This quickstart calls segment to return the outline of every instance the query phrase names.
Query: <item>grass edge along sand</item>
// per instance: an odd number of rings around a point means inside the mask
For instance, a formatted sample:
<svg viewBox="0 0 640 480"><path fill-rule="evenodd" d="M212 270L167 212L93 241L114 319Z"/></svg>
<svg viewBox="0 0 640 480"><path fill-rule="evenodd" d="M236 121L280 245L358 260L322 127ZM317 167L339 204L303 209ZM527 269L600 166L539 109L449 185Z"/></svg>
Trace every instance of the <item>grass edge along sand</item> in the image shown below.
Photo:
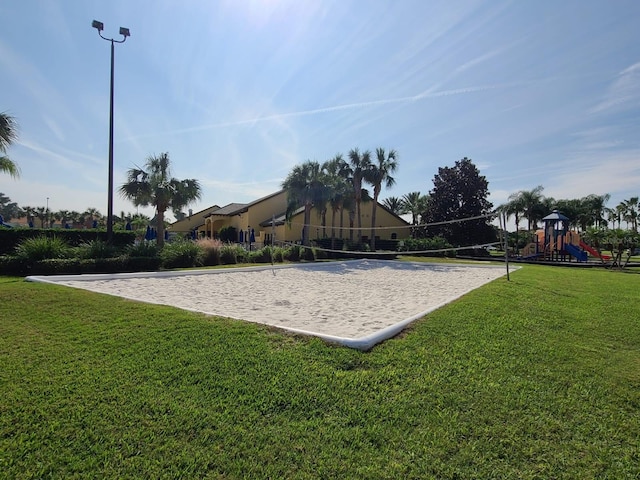
<svg viewBox="0 0 640 480"><path fill-rule="evenodd" d="M591 269L577 270L527 265L506 280L497 280L428 315L399 336L365 353L330 345L319 340L289 335L263 326L122 300L113 297L5 277L0 279L0 469L9 478L73 477L346 478L636 478L640 473L637 440L640 436L640 308L636 302L640 275Z"/></svg>

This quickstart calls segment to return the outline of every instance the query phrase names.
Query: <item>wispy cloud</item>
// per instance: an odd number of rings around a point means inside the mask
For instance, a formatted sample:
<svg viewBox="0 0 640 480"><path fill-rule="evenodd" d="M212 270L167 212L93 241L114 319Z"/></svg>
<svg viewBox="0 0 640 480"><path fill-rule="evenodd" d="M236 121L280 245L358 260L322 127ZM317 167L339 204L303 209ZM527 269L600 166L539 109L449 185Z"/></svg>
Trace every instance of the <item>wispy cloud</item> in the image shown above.
<svg viewBox="0 0 640 480"><path fill-rule="evenodd" d="M613 111L635 108L640 105L640 61L622 70L608 89L603 98L591 111L592 114L605 113Z"/></svg>
<svg viewBox="0 0 640 480"><path fill-rule="evenodd" d="M295 117L300 117L328 113L345 110L373 107L390 104L410 103L433 98L467 94L512 87L524 84L520 82L518 83L500 84L481 86L476 86L433 92L427 90L416 95L337 105L293 112L288 112L262 116L241 120L208 124L162 132L138 135L134 137L130 137L120 140L123 142L130 141L134 139L160 136L181 134L223 128L251 125L258 123Z"/></svg>

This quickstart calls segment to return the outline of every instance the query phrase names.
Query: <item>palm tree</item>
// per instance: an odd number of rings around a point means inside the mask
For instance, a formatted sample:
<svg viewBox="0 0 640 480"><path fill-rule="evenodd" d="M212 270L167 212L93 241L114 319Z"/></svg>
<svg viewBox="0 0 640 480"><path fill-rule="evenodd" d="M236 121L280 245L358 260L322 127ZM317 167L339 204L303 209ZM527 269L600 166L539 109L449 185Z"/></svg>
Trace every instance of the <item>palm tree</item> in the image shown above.
<svg viewBox="0 0 640 480"><path fill-rule="evenodd" d="M419 191L416 191L403 195L401 202L402 202L403 211L407 213L411 213L412 217L412 225L417 225L419 217L423 212L423 208L425 207L425 203L424 198Z"/></svg>
<svg viewBox="0 0 640 480"><path fill-rule="evenodd" d="M304 207L304 224L302 230L302 245L309 246L309 235L310 215L311 209L324 198L326 203L326 196L325 192L326 188L322 182L321 167L317 161L306 161L305 163L295 166L282 183L282 187L287 193L287 206L286 217L289 222L298 208Z"/></svg>
<svg viewBox="0 0 640 480"><path fill-rule="evenodd" d="M588 201L591 212L592 218L596 227L601 227L604 222L605 222L606 204L610 199L610 194L604 194L602 195L590 195L586 197Z"/></svg>
<svg viewBox="0 0 640 480"><path fill-rule="evenodd" d="M398 166L397 159L397 152L392 149L387 153L383 148L376 148L376 160L369 169L366 180L369 183L373 186L373 199L371 217L371 249L375 251L375 241L377 204L383 183L386 188L391 188L395 183L395 179L391 176L396 170Z"/></svg>
<svg viewBox="0 0 640 480"><path fill-rule="evenodd" d="M638 217L639 213L638 209L640 206L640 199L636 196L622 201L621 203L623 206L623 219L630 225L634 232L638 233Z"/></svg>
<svg viewBox="0 0 640 480"><path fill-rule="evenodd" d="M405 212L403 207L402 200L398 197L392 196L386 198L381 201L382 205L396 215L403 215Z"/></svg>
<svg viewBox="0 0 640 480"><path fill-rule="evenodd" d="M91 228L93 228L94 221L97 227L99 225L102 223L103 216L98 209L92 207L88 207L81 215L81 219L82 223L86 226L87 219L91 221Z"/></svg>
<svg viewBox="0 0 640 480"><path fill-rule="evenodd" d="M343 222L342 214L345 202L351 192L351 187L346 177L345 172L349 171L349 166L344 160L341 154L337 154L334 158L323 163L322 170L325 175L325 180L328 191L329 204L332 210L331 225L331 248L335 250L335 217L338 212L341 212L340 225L340 230L342 234Z"/></svg>
<svg viewBox="0 0 640 480"><path fill-rule="evenodd" d="M522 207L523 216L528 219L528 231L531 232L533 224L534 229L537 228L537 221L542 219L544 216L540 207L543 203L544 196L541 194L545 187L540 185L529 191L523 190L518 193Z"/></svg>
<svg viewBox="0 0 640 480"><path fill-rule="evenodd" d="M68 222L70 216L70 212L66 210L61 210L59 211L54 213L54 218L55 218L60 221L62 228L65 228L65 226Z"/></svg>
<svg viewBox="0 0 640 480"><path fill-rule="evenodd" d="M14 118L5 113L0 113L0 172L8 173L11 176L15 178L19 177L20 173L18 166L5 155L8 149L17 139L17 124Z"/></svg>
<svg viewBox="0 0 640 480"><path fill-rule="evenodd" d="M34 207L26 206L23 209L27 218L27 222L29 223L29 226L31 226L35 223L36 210Z"/></svg>
<svg viewBox="0 0 640 480"><path fill-rule="evenodd" d="M40 221L41 228L45 228L45 223L48 217L49 211L46 207L36 207L35 210L35 215Z"/></svg>
<svg viewBox="0 0 640 480"><path fill-rule="evenodd" d="M362 239L362 227L361 204L363 198L362 194L363 190L362 186L364 181L368 178L371 167L371 154L368 150L361 153L359 152L358 148L350 150L348 155L350 167L350 175L352 182L355 203L356 211L356 216L358 223L358 243L361 243Z"/></svg>
<svg viewBox="0 0 640 480"><path fill-rule="evenodd" d="M521 215L524 210L524 206L522 198L521 191L516 193L512 194L508 197L508 201L504 206L498 207L505 213L507 221L513 214L516 230L516 235L515 244L516 251L519 247L519 226Z"/></svg>
<svg viewBox="0 0 640 480"><path fill-rule="evenodd" d="M135 206L152 206L156 208L157 230L157 241L159 249L164 247L164 215L168 208L181 208L201 198L201 188L198 180L194 179L181 180L171 177L169 153L162 153L158 156L152 155L147 158L144 169L138 168L133 168L127 171L127 181L118 189L121 196L133 202Z"/></svg>
<svg viewBox="0 0 640 480"><path fill-rule="evenodd" d="M420 222L420 217L426 215L429 203L429 195L422 195L418 190L404 195L401 200L402 206L402 213L407 214L411 213L412 219L412 232L411 234L413 238L417 238L420 230L417 226ZM423 229L423 234L426 234L426 229Z"/></svg>

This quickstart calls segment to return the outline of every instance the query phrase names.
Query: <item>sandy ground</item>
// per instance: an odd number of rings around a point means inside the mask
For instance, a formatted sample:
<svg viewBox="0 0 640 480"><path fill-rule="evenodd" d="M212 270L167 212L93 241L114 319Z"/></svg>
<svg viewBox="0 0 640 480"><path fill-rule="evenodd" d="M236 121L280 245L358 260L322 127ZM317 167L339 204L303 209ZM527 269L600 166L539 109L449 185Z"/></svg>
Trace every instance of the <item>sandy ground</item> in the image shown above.
<svg viewBox="0 0 640 480"><path fill-rule="evenodd" d="M398 326L386 338L395 334L410 322L480 286L505 275L507 270L502 266L450 265L416 263L393 261L360 260L352 261L285 266L180 272L145 275L90 275L58 277L38 277L55 283L145 302L168 305L209 314L271 325L294 331L301 331L327 338L355 339L379 336L379 332Z"/></svg>

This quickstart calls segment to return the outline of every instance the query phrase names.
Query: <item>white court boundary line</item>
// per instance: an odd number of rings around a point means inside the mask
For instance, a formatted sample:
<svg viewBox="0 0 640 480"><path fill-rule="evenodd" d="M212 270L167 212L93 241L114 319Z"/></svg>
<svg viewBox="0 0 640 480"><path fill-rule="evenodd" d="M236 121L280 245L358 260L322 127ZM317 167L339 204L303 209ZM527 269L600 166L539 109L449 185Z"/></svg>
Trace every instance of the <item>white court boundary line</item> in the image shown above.
<svg viewBox="0 0 640 480"><path fill-rule="evenodd" d="M142 272L111 274L90 274L74 275L30 276L25 278L26 281L55 284L67 281L72 281L76 282L144 278L158 278L209 275L217 275L236 272L274 271L293 268L309 270L316 268L326 268L331 266L358 265L374 264L374 269L382 268L386 265L416 266L426 268L449 268L453 270L462 268L505 269L500 265L481 265L461 263L455 264L385 260L359 259L361 260L344 260L333 262L324 262L297 264L289 264L240 267L221 269L208 269L154 272ZM224 317L264 324L293 333L317 337L325 341L364 351L369 350L379 343L395 336L412 323L430 313L454 301L479 287L505 276L506 270L502 275L458 292L439 303L370 334L360 337L350 337L340 336L279 324L242 319L222 313L212 313L194 308L172 305L176 308L208 315ZM139 302L165 305L169 304L145 300L136 297L113 293L112 295ZM64 285L73 288L84 288L74 285ZM511 272L521 267L511 267Z"/></svg>

